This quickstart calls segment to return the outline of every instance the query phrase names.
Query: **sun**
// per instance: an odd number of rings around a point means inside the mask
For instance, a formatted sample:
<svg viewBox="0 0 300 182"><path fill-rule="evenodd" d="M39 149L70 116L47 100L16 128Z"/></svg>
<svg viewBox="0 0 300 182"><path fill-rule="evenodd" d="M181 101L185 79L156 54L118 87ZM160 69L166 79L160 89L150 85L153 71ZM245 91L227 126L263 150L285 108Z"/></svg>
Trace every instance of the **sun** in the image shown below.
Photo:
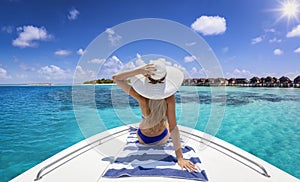
<svg viewBox="0 0 300 182"><path fill-rule="evenodd" d="M298 12L299 14L299 3L298 3L295 1L286 1L282 3L282 5L281 12L282 10L282 15L288 18L288 19L293 18L297 18Z"/></svg>
<svg viewBox="0 0 300 182"><path fill-rule="evenodd" d="M280 8L276 9L277 12L278 10L281 14L281 16L279 18L280 21L283 18L287 18L289 23L290 20L295 20L299 21L298 16L298 15L300 11L300 5L299 1L295 0L287 0L280 2Z"/></svg>

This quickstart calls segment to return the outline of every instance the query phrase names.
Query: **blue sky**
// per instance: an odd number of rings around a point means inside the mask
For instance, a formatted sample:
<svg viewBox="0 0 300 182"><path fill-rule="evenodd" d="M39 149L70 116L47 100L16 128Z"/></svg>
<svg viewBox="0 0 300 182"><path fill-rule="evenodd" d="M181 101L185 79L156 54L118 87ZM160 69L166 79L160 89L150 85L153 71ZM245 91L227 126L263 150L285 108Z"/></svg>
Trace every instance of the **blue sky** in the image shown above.
<svg viewBox="0 0 300 182"><path fill-rule="evenodd" d="M78 62L88 45L100 34L106 32L109 40L109 35L115 35L111 41L121 39L111 28L121 23L135 19L148 18L159 18L171 20L184 25L201 36L213 50L220 63L225 78L238 77L250 78L254 76L264 77L269 76L280 77L284 75L293 79L300 74L300 12L299 1L285 0L198 0L177 1L115 0L98 0L76 1L54 0L50 1L26 0L1 0L0 5L0 84L15 83L34 83L39 82L72 83L74 71L78 68ZM186 71L190 77L205 77L203 70L191 55L169 44L151 40L142 42L133 43L119 49L108 58L99 73L94 73L96 76L110 78L113 73L125 68L132 59L140 59L143 55L158 54L170 57L180 64L180 67ZM284 11L284 4L293 4ZM102 60L94 60L96 67Z"/></svg>

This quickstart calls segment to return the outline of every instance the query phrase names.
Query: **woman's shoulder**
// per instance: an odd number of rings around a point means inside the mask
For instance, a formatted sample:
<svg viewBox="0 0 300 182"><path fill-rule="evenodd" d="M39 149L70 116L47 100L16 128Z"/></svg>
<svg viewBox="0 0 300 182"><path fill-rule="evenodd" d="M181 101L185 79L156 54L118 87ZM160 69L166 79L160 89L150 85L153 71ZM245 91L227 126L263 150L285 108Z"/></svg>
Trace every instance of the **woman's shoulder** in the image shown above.
<svg viewBox="0 0 300 182"><path fill-rule="evenodd" d="M175 102L175 97L176 96L172 95L166 98L165 99L166 103L169 104L174 104Z"/></svg>

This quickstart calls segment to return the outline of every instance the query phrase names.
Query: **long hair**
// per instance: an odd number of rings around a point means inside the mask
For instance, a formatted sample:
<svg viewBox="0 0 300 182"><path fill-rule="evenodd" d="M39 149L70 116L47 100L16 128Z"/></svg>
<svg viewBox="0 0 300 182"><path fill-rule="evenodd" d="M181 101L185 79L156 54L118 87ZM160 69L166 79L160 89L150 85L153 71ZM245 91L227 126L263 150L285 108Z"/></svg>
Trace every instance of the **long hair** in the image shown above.
<svg viewBox="0 0 300 182"><path fill-rule="evenodd" d="M148 116L144 118L143 127L143 129L148 129L152 128L163 121L165 118L167 107L167 105L165 99L158 100L154 100L150 99L148 101L148 105L150 113Z"/></svg>

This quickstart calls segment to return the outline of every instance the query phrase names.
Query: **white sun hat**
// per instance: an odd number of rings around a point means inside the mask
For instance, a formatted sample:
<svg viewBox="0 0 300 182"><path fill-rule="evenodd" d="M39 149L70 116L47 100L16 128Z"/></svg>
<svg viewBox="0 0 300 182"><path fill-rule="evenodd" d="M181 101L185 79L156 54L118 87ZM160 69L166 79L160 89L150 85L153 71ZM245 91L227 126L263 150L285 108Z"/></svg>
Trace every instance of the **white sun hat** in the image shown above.
<svg viewBox="0 0 300 182"><path fill-rule="evenodd" d="M161 60L157 60L149 62L154 65L156 70L152 72L151 78L148 78L141 74L137 75L136 75L130 79L132 87L134 88L136 92L143 96L143 97L155 100L163 99L168 97L174 94L180 87L183 81L184 77L184 75L182 71L175 67L170 66L166 66L165 63ZM155 82L159 82L157 83L151 83L151 80Z"/></svg>

